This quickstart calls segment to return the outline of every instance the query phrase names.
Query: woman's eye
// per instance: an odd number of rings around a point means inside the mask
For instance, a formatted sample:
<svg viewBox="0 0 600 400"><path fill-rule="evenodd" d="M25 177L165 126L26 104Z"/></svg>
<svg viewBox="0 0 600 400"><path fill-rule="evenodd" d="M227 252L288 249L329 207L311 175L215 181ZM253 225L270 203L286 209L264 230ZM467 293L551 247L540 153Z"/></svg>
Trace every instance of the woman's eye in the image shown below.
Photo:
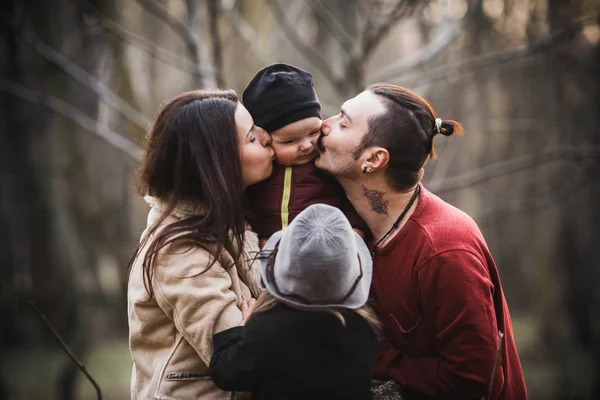
<svg viewBox="0 0 600 400"><path fill-rule="evenodd" d="M249 141L251 142L249 143L254 143L256 139L256 138L255 136L251 136Z"/></svg>
<svg viewBox="0 0 600 400"><path fill-rule="evenodd" d="M347 127L344 125L340 122L339 121L338 125L340 129L343 129Z"/></svg>

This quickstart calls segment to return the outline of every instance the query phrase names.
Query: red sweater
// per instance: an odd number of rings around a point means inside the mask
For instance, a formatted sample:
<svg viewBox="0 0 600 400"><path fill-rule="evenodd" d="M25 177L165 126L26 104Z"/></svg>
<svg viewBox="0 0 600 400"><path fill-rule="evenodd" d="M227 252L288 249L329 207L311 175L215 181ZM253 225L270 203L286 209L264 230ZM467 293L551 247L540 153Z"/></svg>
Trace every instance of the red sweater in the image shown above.
<svg viewBox="0 0 600 400"><path fill-rule="evenodd" d="M509 312L503 293L497 269L483 237L475 222L466 214L445 202L421 186L421 193L415 210L405 225L384 247L377 250L374 259L372 295L373 305L384 326L375 375L379 379L393 379L406 389L409 399L480 399L486 396L494 363L500 330L505 333L493 387L492 399L521 400L528 398L519 358L514 340Z"/></svg>
<svg viewBox="0 0 600 400"><path fill-rule="evenodd" d="M362 230L365 235L369 233L365 223L358 215L346 197L344 190L335 179L317 170L313 161L309 163L297 166L283 166L274 162L274 170L271 176L265 180L249 187L246 192L252 214L249 219L252 229L262 238L268 238L274 233L288 226L299 213L312 204L323 203L336 207L342 210L354 228Z"/></svg>

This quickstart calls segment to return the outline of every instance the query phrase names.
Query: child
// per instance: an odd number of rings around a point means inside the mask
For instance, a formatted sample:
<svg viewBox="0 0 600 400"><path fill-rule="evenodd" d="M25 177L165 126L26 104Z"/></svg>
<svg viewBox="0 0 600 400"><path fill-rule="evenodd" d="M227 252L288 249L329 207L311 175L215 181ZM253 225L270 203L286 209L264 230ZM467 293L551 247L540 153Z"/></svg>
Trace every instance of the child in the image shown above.
<svg viewBox="0 0 600 400"><path fill-rule="evenodd" d="M274 171L270 178L250 187L246 191L252 213L250 217L250 224L263 243L276 231L283 229L303 210L311 204L322 203L331 205L342 209L353 226L362 237L369 230L345 196L345 192L335 179L319 172L313 164L318 152L316 143L320 134L321 120L321 106L317 98L313 85L313 78L311 74L299 68L285 64L274 64L264 68L257 73L243 92L242 101L254 119L256 124L271 134L272 141L271 145L275 153Z"/></svg>
<svg viewBox="0 0 600 400"><path fill-rule="evenodd" d="M377 323L373 313L366 305L372 274L372 262L368 248L339 209L323 204L316 204L310 206L298 215L286 230L275 233L266 244L261 256L261 274L267 290L260 295L253 313L244 326L230 328L213 336L214 350L210 364L212 381L221 389L235 391L251 391L253 400L272 399L371 399L370 385L378 348Z"/></svg>

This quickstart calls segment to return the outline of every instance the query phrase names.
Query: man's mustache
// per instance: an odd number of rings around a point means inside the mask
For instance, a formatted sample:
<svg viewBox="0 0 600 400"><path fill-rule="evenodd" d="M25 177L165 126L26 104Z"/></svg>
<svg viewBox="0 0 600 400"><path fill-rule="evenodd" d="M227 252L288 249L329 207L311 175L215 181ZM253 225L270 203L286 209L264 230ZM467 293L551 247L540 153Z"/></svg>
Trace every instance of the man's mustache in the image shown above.
<svg viewBox="0 0 600 400"><path fill-rule="evenodd" d="M326 150L323 144L323 140L324 136L321 132L317 141L317 147L321 153L324 153Z"/></svg>

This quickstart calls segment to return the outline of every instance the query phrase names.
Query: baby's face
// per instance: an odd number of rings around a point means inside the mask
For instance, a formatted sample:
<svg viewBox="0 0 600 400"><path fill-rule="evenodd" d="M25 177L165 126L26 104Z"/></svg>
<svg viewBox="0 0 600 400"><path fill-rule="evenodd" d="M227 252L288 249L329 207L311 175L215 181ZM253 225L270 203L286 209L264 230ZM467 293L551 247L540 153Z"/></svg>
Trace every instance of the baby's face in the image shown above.
<svg viewBox="0 0 600 400"><path fill-rule="evenodd" d="M275 131L271 132L272 141L271 145L275 153L275 158L278 163L285 166L298 165L306 164L314 159L318 152L316 144L320 131L322 120L316 117L310 117L287 125Z"/></svg>

